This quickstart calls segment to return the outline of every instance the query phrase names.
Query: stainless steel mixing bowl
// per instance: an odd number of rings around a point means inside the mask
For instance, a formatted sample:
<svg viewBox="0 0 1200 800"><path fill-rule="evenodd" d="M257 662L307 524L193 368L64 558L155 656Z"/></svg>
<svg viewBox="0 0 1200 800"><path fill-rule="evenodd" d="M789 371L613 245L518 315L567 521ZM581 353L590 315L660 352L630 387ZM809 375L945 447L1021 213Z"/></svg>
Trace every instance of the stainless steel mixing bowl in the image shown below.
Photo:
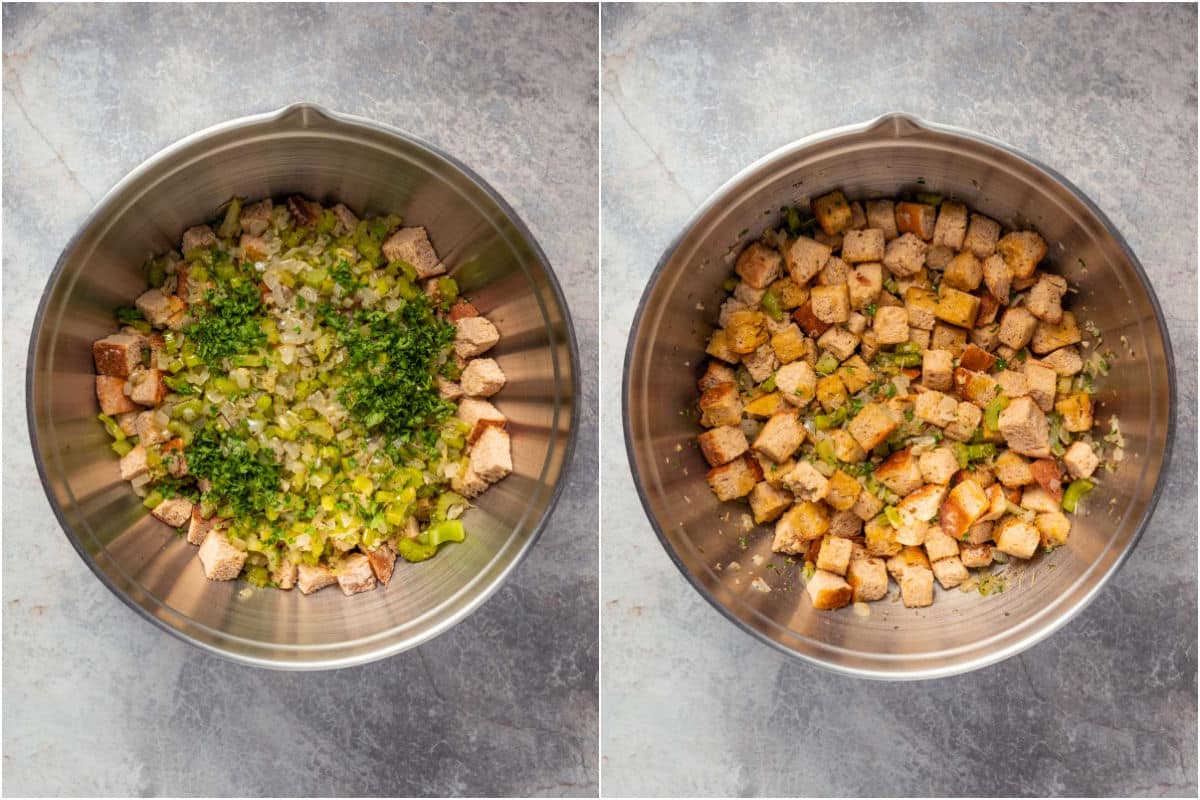
<svg viewBox="0 0 1200 800"><path fill-rule="evenodd" d="M300 103L270 114L240 119L197 133L159 153L122 180L102 201L61 256L42 299L30 344L27 381L28 420L38 467L49 498L68 537L91 568L125 602L164 629L207 650L250 664L291 668L329 668L361 663L412 647L448 629L482 603L531 548L559 494L574 439L579 360L567 308L550 266L527 228L497 194L466 167L427 144L392 128ZM400 564L390 586L349 598L334 589L310 596L205 580L193 548L147 514L118 473L116 460L97 421L90 343L113 329L112 308L129 303L145 286L139 267L148 256L177 246L182 229L208 220L229 197L286 196L294 192L325 202L342 201L361 214L399 213L428 229L433 243L466 294L498 326L503 338L494 351L509 380L496 402L511 420L514 473L485 494L465 517L470 539L423 564Z"/></svg>
<svg viewBox="0 0 1200 800"><path fill-rule="evenodd" d="M1006 658L1044 638L1077 613L1111 576L1138 539L1158 497L1159 480L1172 440L1175 389L1171 352L1159 305L1136 257L1100 210L1062 176L999 143L965 131L927 124L903 115L888 115L869 123L809 137L772 153L738 174L706 202L661 260L645 292L628 343L623 392L627 449L641 499L665 549L695 588L730 620L783 651L836 671L873 678L926 678L963 672ZM1106 429L1111 415L1118 415L1127 444L1125 462L1086 500L1087 515L1077 519L1068 546L1036 560L1015 585L996 597L939 590L933 607L912 610L888 601L870 604L870 616L860 617L850 607L834 612L813 611L801 582L772 572L769 530L743 531L738 508L718 503L705 483L706 463L691 442L700 430L694 416L680 415L697 401L696 379L732 266L729 256L777 222L783 205L801 204L836 187L857 198L924 190L956 195L970 206L1007 224L1032 223L1050 242L1048 261L1080 290L1068 300L1083 319L1094 321L1119 356L1110 375L1099 383L1099 417ZM774 590L764 594L750 585L757 574ZM738 546L747 533L748 550Z"/></svg>

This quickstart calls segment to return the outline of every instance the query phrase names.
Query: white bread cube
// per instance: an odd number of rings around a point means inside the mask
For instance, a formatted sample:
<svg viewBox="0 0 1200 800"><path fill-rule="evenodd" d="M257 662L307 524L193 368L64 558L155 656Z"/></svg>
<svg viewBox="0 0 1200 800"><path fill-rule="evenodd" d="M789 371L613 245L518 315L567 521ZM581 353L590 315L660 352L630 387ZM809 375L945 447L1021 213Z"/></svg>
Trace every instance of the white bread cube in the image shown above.
<svg viewBox="0 0 1200 800"><path fill-rule="evenodd" d="M865 522L872 520L880 514L884 508L884 502L870 492L863 490L857 497L854 505L851 510L859 519Z"/></svg>
<svg viewBox="0 0 1200 800"><path fill-rule="evenodd" d="M461 399L465 394L460 384L440 376L435 379L439 395L441 398L453 401Z"/></svg>
<svg viewBox="0 0 1200 800"><path fill-rule="evenodd" d="M456 328L454 347L455 353L462 358L473 358L489 350L499 341L500 337L497 329L486 317L480 316L460 318L453 323Z"/></svg>
<svg viewBox="0 0 1200 800"><path fill-rule="evenodd" d="M1053 410L1058 375L1051 369L1030 360L1025 363L1024 374L1028 388L1028 393L1042 411L1047 412Z"/></svg>
<svg viewBox="0 0 1200 800"><path fill-rule="evenodd" d="M273 208L273 203L269 197L259 202L243 207L239 217L239 225L242 232L257 236L261 236L270 225ZM348 230L343 230L342 233L352 232L357 223L356 218L354 224L350 225ZM344 205L338 204L334 209L334 214L338 215L338 208L346 209Z"/></svg>
<svg viewBox="0 0 1200 800"><path fill-rule="evenodd" d="M135 369L128 379L130 399L143 406L156 406L160 404L168 393L168 389L163 379L164 373L156 369Z"/></svg>
<svg viewBox="0 0 1200 800"><path fill-rule="evenodd" d="M866 214L867 226L883 230L886 240L896 239L900 234L896 223L895 210L895 204L893 200L867 200L866 205Z"/></svg>
<svg viewBox="0 0 1200 800"><path fill-rule="evenodd" d="M1005 450L998 455L995 460L995 470L997 479L1004 486L1010 488L1018 488L1034 482L1034 478L1028 461L1018 454L1010 450Z"/></svg>
<svg viewBox="0 0 1200 800"><path fill-rule="evenodd" d="M855 267L847 277L847 286L851 307L856 310L864 308L877 300L882 290L883 278L883 267L881 263L863 263Z"/></svg>
<svg viewBox="0 0 1200 800"><path fill-rule="evenodd" d="M723 502L748 495L763 477L762 470L754 459L747 455L733 461L710 470L706 475L706 479L717 498Z"/></svg>
<svg viewBox="0 0 1200 800"><path fill-rule="evenodd" d="M963 248L971 251L977 258L984 259L993 254L998 241L1001 227L996 221L978 214L971 214L963 244Z"/></svg>
<svg viewBox="0 0 1200 800"><path fill-rule="evenodd" d="M473 429L468 436L468 442L474 442L486 427L497 426L502 426L507 422L507 418L491 403L483 399L464 397L459 403L455 416Z"/></svg>
<svg viewBox="0 0 1200 800"><path fill-rule="evenodd" d="M192 515L193 504L187 499L180 497L173 497L164 500L150 512L156 518L172 527L178 528L189 522Z"/></svg>
<svg viewBox="0 0 1200 800"><path fill-rule="evenodd" d="M993 548L991 544L982 543L974 544L963 543L960 547L959 561L966 568L983 568L989 566L993 559Z"/></svg>
<svg viewBox="0 0 1200 800"><path fill-rule="evenodd" d="M211 530L200 545L197 554L207 578L211 580L233 580L239 575L247 558L247 552L234 546L222 530Z"/></svg>
<svg viewBox="0 0 1200 800"><path fill-rule="evenodd" d="M1073 376L1082 371L1083 361L1076 347L1068 346L1054 351L1043 357L1039 362L1044 366L1053 370L1060 376Z"/></svg>
<svg viewBox="0 0 1200 800"><path fill-rule="evenodd" d="M817 569L834 573L841 576L845 576L850 562L854 545L851 539L834 536L826 536L822 542L819 550L816 565Z"/></svg>
<svg viewBox="0 0 1200 800"><path fill-rule="evenodd" d="M312 566L301 563L298 567L298 572L296 584L302 594L307 595L338 582L337 576L325 566L318 565Z"/></svg>
<svg viewBox="0 0 1200 800"><path fill-rule="evenodd" d="M996 379L1000 386L1000 391L1002 395L1011 399L1029 394L1029 385L1024 373L1006 369L997 374Z"/></svg>
<svg viewBox="0 0 1200 800"><path fill-rule="evenodd" d="M852 587L852 601L857 602L869 602L881 599L886 596L888 589L888 577L885 563L882 558L868 556L864 550L862 556L852 557L848 566L846 576L847 583Z"/></svg>
<svg viewBox="0 0 1200 800"><path fill-rule="evenodd" d="M755 289L765 289L781 275L783 264L783 257L778 251L759 242L754 242L745 248L739 256L735 266L735 271L744 282Z"/></svg>
<svg viewBox="0 0 1200 800"><path fill-rule="evenodd" d="M120 475L123 480L131 481L146 474L148 470L147 453L144 445L139 444L122 457L119 463Z"/></svg>
<svg viewBox="0 0 1200 800"><path fill-rule="evenodd" d="M698 381L698 389L702 393L713 387L723 383L736 383L736 374L733 368L719 361L709 359L704 371Z"/></svg>
<svg viewBox="0 0 1200 800"><path fill-rule="evenodd" d="M771 416L761 430L753 445L754 450L777 463L787 460L803 443L805 436L805 429L801 422L799 410L789 408Z"/></svg>
<svg viewBox="0 0 1200 800"><path fill-rule="evenodd" d="M1049 458L1049 425L1045 415L1030 396L1013 399L1000 414L999 421L1000 431L1010 449L1022 455L1038 458Z"/></svg>
<svg viewBox="0 0 1200 800"><path fill-rule="evenodd" d="M1038 276L1037 282L1030 291L1026 303L1026 308L1039 319L1052 324L1057 324L1061 322L1063 313L1062 304L1062 298L1067 293L1068 285L1066 279L1059 275L1044 273Z"/></svg>
<svg viewBox="0 0 1200 800"><path fill-rule="evenodd" d="M702 433L697 437L702 453L711 467L719 466L729 462L741 456L750 448L745 434L741 428L737 426L726 425L713 428Z"/></svg>
<svg viewBox="0 0 1200 800"><path fill-rule="evenodd" d="M156 410L147 410L137 414L135 421L135 431L140 444L150 445L166 441L171 438L172 434L159 424L156 418Z"/></svg>
<svg viewBox="0 0 1200 800"><path fill-rule="evenodd" d="M810 293L810 302L813 315L822 322L829 324L838 324L848 322L850 313L850 306L848 290L845 284L828 286L814 286Z"/></svg>
<svg viewBox="0 0 1200 800"><path fill-rule="evenodd" d="M467 465L451 478L451 489L469 499L476 497L488 489L489 484L470 467L468 459Z"/></svg>
<svg viewBox="0 0 1200 800"><path fill-rule="evenodd" d="M131 372L140 367L142 362L143 342L141 337L128 334L113 334L94 342L92 348L93 357L98 374L125 377L129 376Z"/></svg>
<svg viewBox="0 0 1200 800"><path fill-rule="evenodd" d="M131 412L138 410L139 406L129 397L124 393L126 379L117 376L97 375L94 380L97 398L102 413L110 416L114 416Z"/></svg>
<svg viewBox="0 0 1200 800"><path fill-rule="evenodd" d="M1039 513L1052 513L1060 510L1060 501L1042 486L1034 484L1024 489L1021 496L1020 507Z"/></svg>
<svg viewBox="0 0 1200 800"><path fill-rule="evenodd" d="M811 200L811 206L823 233L827 236L835 236L847 230L852 226L854 216L852 210L843 193L839 189Z"/></svg>
<svg viewBox="0 0 1200 800"><path fill-rule="evenodd" d="M936 527L931 527L927 532L924 542L925 552L930 562L935 563L940 560L958 556L959 550L958 541Z"/></svg>
<svg viewBox="0 0 1200 800"><path fill-rule="evenodd" d="M811 365L802 360L786 364L777 371L775 377L776 387L781 393L785 401L797 407L803 407L810 403L815 395L817 380L816 374Z"/></svg>
<svg viewBox="0 0 1200 800"><path fill-rule="evenodd" d="M929 390L918 394L914 403L913 410L915 417L930 424L943 428L955 421L957 409L959 402L954 398L935 390Z"/></svg>
<svg viewBox="0 0 1200 800"><path fill-rule="evenodd" d="M940 207L935 226L932 240L932 244L943 246L955 251L960 250L963 246L968 223L967 216L967 208L963 203L949 202L943 202Z"/></svg>
<svg viewBox="0 0 1200 800"><path fill-rule="evenodd" d="M907 232L915 235L926 242L932 239L935 230L936 208L932 205L924 203L902 202L896 204L896 218L898 229L903 233Z"/></svg>
<svg viewBox="0 0 1200 800"><path fill-rule="evenodd" d="M925 349L922 355L922 385L931 390L946 391L953 387L953 355L947 350L935 349Z"/></svg>
<svg viewBox="0 0 1200 800"><path fill-rule="evenodd" d="M917 565L906 565L897 575L897 581L900 587L902 603L909 608L927 607L933 604L933 595L934 575L931 568Z"/></svg>
<svg viewBox="0 0 1200 800"><path fill-rule="evenodd" d="M829 492L831 482L807 461L799 461L793 469L783 477L783 486L795 496L797 500L815 503L825 499Z"/></svg>
<svg viewBox="0 0 1200 800"><path fill-rule="evenodd" d="M849 359L854 353L861 338L850 331L840 327L835 326L830 328L820 336L817 342L819 348L829 352L840 362Z"/></svg>
<svg viewBox="0 0 1200 800"><path fill-rule="evenodd" d="M947 485L954 474L959 468L958 462L952 450L947 447L939 447L920 454L918 462L923 480L930 484Z"/></svg>
<svg viewBox="0 0 1200 800"><path fill-rule="evenodd" d="M1063 463L1072 477L1078 479L1085 479L1090 477L1095 471L1099 464L1099 459L1091 446L1081 441L1075 441L1066 451L1062 459Z"/></svg>
<svg viewBox="0 0 1200 800"><path fill-rule="evenodd" d="M478 358L470 361L462 371L460 378L460 384L463 391L466 395L474 397L489 397L499 392L505 384L507 378L496 361L490 358Z"/></svg>
<svg viewBox="0 0 1200 800"><path fill-rule="evenodd" d="M388 262L404 261L416 269L418 281L447 272L445 266L440 262L424 227L407 227L399 229L383 242L382 251Z"/></svg>
<svg viewBox="0 0 1200 800"><path fill-rule="evenodd" d="M846 538L853 538L862 534L863 522L852 509L851 510L837 511L832 515L828 531L829 535Z"/></svg>
<svg viewBox="0 0 1200 800"><path fill-rule="evenodd" d="M844 235L841 254L841 259L850 264L857 264L867 262L880 262L884 256L886 243L883 229L867 228L869 229L847 231Z"/></svg>
<svg viewBox="0 0 1200 800"><path fill-rule="evenodd" d="M1020 307L1008 308L1001 317L999 330L997 335L1000 342L1014 349L1019 350L1029 344L1038 325L1038 320L1027 309Z"/></svg>
<svg viewBox="0 0 1200 800"><path fill-rule="evenodd" d="M374 589L376 585L376 579L368 557L360 553L354 553L346 558L339 566L336 571L336 579L344 595L349 596Z"/></svg>
<svg viewBox="0 0 1200 800"><path fill-rule="evenodd" d="M202 544L207 535L214 529L219 527L223 521L220 517L214 516L206 520L202 515L198 504L191 509L189 527L186 536L187 541L191 544L198 545Z"/></svg>
<svg viewBox="0 0 1200 800"><path fill-rule="evenodd" d="M832 248L805 236L799 236L788 244L784 251L785 265L789 275L797 284L805 285L821 271L832 252Z"/></svg>
<svg viewBox="0 0 1200 800"><path fill-rule="evenodd" d="M900 306L878 308L873 321L873 328L878 344L885 346L907 342L909 337L908 315L906 309Z"/></svg>
<svg viewBox="0 0 1200 800"><path fill-rule="evenodd" d="M822 537L829 530L831 522L828 510L823 504L799 501L781 516L776 524L772 551L798 555L806 552L811 541Z"/></svg>
<svg viewBox="0 0 1200 800"><path fill-rule="evenodd" d="M918 237L911 233L906 233L887 243L882 263L897 278L914 277L924 267L928 246Z"/></svg>
<svg viewBox="0 0 1200 800"><path fill-rule="evenodd" d="M1012 281L1012 272L1004 260L999 254L992 254L982 261L982 272L983 280L993 298L1002 304L1008 304Z"/></svg>
<svg viewBox="0 0 1200 800"><path fill-rule="evenodd" d="M924 486L910 493L896 505L902 517L910 517L915 520L925 523L930 522L939 512L943 500L947 492L947 487L943 484L932 483Z"/></svg>
<svg viewBox="0 0 1200 800"><path fill-rule="evenodd" d="M875 469L874 476L878 481L897 494L903 496L910 494L922 486L923 482L919 466L919 458L912 453L912 448L906 448L892 454Z"/></svg>
<svg viewBox="0 0 1200 800"><path fill-rule="evenodd" d="M394 573L395 564L397 555L395 550L390 544L385 542L373 549L367 551L366 555L372 571L377 581L386 586L389 582Z"/></svg>
<svg viewBox="0 0 1200 800"><path fill-rule="evenodd" d="M177 323L182 317L185 310L185 304L176 295L165 295L160 289L151 289L136 298L135 304L142 312L146 320L156 327L166 327Z"/></svg>
<svg viewBox="0 0 1200 800"><path fill-rule="evenodd" d="M496 426L488 426L471 447L469 461L471 470L489 483L494 483L504 478L512 472L511 443L509 435L504 428Z"/></svg>
<svg viewBox="0 0 1200 800"><path fill-rule="evenodd" d="M965 442L969 440L982 421L982 411L975 403L964 401L956 405L954 421L944 428L944 435L952 440Z"/></svg>
<svg viewBox="0 0 1200 800"><path fill-rule="evenodd" d="M908 316L908 324L912 327L923 330L932 330L936 322L935 312L937 301L937 295L927 288L914 286L906 289L904 295L904 306Z"/></svg>
<svg viewBox="0 0 1200 800"><path fill-rule="evenodd" d="M1015 517L1007 517L998 526L993 533L994 543L994 549L1020 559L1029 559L1035 554L1040 541L1040 534L1035 526Z"/></svg>
<svg viewBox="0 0 1200 800"><path fill-rule="evenodd" d="M839 575L823 570L819 568L807 582L806 589L811 599L814 608L820 610L829 610L843 607L849 603L853 592L851 586Z"/></svg>
<svg viewBox="0 0 1200 800"><path fill-rule="evenodd" d="M298 578L298 563L286 558L281 558L270 574L272 580L280 590L290 590L295 586Z"/></svg>
<svg viewBox="0 0 1200 800"><path fill-rule="evenodd" d="M217 243L218 239L212 228L207 225L199 225L185 230L181 238L181 251L185 256L194 249L208 247Z"/></svg>
<svg viewBox="0 0 1200 800"><path fill-rule="evenodd" d="M764 343L752 352L744 355L742 361L754 382L761 383L771 376L780 365L779 361L770 343Z"/></svg>
<svg viewBox="0 0 1200 800"><path fill-rule="evenodd" d="M959 557L955 556L932 562L932 569L936 578L943 588L948 590L956 587L969 578L969 572Z"/></svg>

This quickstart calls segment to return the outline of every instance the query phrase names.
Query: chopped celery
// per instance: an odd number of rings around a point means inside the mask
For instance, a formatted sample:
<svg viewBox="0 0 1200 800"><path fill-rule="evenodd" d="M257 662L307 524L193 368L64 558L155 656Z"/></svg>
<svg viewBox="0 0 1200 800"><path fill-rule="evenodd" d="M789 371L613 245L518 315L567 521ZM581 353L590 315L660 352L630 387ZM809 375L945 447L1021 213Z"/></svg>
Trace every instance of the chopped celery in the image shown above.
<svg viewBox="0 0 1200 800"><path fill-rule="evenodd" d="M132 443L127 439L123 439L112 442L110 446L113 451L122 457L126 456L133 448Z"/></svg>
<svg viewBox="0 0 1200 800"><path fill-rule="evenodd" d="M761 302L764 311L776 322L782 321L783 317L783 311L778 297L773 290L768 289L763 296Z"/></svg>
<svg viewBox="0 0 1200 800"><path fill-rule="evenodd" d="M463 542L465 538L465 533L462 521L457 519L450 519L432 523L424 535L430 544L436 547L445 542Z"/></svg>
<svg viewBox="0 0 1200 800"><path fill-rule="evenodd" d="M1064 491L1061 503L1063 510L1069 513L1074 513L1080 500L1095 488L1095 484L1091 481L1086 479L1079 479L1070 483Z"/></svg>
<svg viewBox="0 0 1200 800"><path fill-rule="evenodd" d="M1009 400L1005 395L999 395L988 403L984 411L984 427L989 431L995 432L999 430L999 418L1002 411L1007 407Z"/></svg>
<svg viewBox="0 0 1200 800"><path fill-rule="evenodd" d="M408 562L418 562L427 560L435 555L437 551L437 545L430 543L423 543L416 540L401 538L397 544L397 553Z"/></svg>
<svg viewBox="0 0 1200 800"><path fill-rule="evenodd" d="M815 366L816 373L822 375L830 375L838 368L839 364L838 360L833 354L826 352L821 355Z"/></svg>

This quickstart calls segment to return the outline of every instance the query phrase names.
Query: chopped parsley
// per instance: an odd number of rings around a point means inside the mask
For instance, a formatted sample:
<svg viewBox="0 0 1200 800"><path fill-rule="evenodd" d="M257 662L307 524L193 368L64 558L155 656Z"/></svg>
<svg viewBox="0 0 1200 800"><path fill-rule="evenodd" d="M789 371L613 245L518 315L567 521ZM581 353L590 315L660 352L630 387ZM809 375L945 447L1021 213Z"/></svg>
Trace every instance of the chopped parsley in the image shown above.
<svg viewBox="0 0 1200 800"><path fill-rule="evenodd" d="M210 424L196 434L186 452L189 475L210 480L212 484L211 494L221 503L231 505L236 513L246 515L261 513L275 506L279 500L280 468L269 449L263 448L253 452L248 441L230 432L223 432Z"/></svg>
<svg viewBox="0 0 1200 800"><path fill-rule="evenodd" d="M219 282L217 288L208 291L206 295L208 306L195 322L184 330L185 335L195 345L196 353L208 366L220 366L225 358L250 351L266 345L268 339L262 329L262 305L260 291L256 283L244 279Z"/></svg>

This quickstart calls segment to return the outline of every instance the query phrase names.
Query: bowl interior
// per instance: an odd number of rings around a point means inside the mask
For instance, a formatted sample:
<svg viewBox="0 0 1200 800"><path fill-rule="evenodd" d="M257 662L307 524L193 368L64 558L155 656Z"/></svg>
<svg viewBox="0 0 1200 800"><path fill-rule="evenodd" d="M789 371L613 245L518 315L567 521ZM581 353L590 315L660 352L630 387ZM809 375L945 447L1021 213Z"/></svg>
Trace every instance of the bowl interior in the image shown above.
<svg viewBox="0 0 1200 800"><path fill-rule="evenodd" d="M109 194L64 253L44 297L31 348L28 403L35 447L49 496L76 547L114 591L172 631L203 646L241 660L278 666L325 667L359 662L415 645L453 624L485 598L532 543L555 496L571 433L576 369L567 312L549 266L529 233L500 199L464 167L419 142L378 126L303 106L214 128L181 142L143 165ZM310 596L205 580L193 548L147 514L118 473L116 460L96 419L90 342L113 331L112 308L129 303L145 288L139 265L149 256L176 246L183 228L209 220L230 196L281 198L296 192L329 204L341 200L361 216L395 212L428 229L433 244L466 295L496 324L503 338L493 352L509 379L495 403L510 419L514 473L487 493L465 517L470 539L423 564L399 563L391 585L347 599L334 589Z"/></svg>
<svg viewBox="0 0 1200 800"><path fill-rule="evenodd" d="M1096 208L1054 173L994 143L893 115L869 125L794 144L748 168L710 200L666 256L648 287L630 340L626 373L627 445L643 501L666 549L695 586L728 617L786 651L838 670L876 677L925 677L963 671L1007 657L1049 633L1083 605L1131 547L1156 497L1156 483L1169 446L1173 373L1156 303L1137 261ZM801 204L836 187L855 200L924 190L954 197L1008 225L1034 225L1051 245L1047 261L1079 290L1065 301L1081 320L1093 322L1117 355L1111 374L1099 382L1097 417L1107 429L1110 417L1117 416L1126 442L1126 459L1086 501L1086 515L1076 518L1069 545L1009 572L1008 589L997 597L938 589L933 607L909 610L891 599L872 604L866 617L848 607L835 612L814 612L795 572L803 567L771 552L771 526L753 527L746 505L719 504L705 483L706 463L693 442L700 429L693 413L706 340L714 327L734 255L766 228L777 226L781 206ZM753 588L759 576L772 591Z"/></svg>

